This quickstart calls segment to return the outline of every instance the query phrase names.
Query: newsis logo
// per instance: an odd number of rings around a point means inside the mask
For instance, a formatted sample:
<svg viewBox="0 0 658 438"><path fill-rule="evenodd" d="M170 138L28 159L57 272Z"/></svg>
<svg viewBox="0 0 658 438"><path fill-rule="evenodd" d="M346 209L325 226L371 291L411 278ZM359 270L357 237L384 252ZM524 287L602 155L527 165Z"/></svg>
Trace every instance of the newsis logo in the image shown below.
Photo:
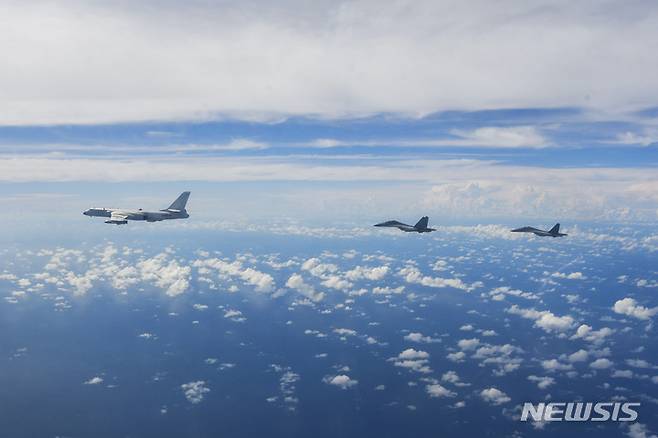
<svg viewBox="0 0 658 438"><path fill-rule="evenodd" d="M536 404L525 402L522 410L521 421L539 421L554 422L558 421L577 422L593 421L598 422L610 421L629 422L635 421L638 417L638 413L633 407L640 407L640 403L622 402L576 402L540 403Z"/></svg>

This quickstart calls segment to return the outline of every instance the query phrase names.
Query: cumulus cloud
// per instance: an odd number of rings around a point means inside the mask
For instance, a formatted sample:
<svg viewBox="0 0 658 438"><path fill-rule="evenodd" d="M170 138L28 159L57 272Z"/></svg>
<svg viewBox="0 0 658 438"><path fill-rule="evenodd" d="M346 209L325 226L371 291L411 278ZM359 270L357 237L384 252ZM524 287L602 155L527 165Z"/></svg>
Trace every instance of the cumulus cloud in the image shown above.
<svg viewBox="0 0 658 438"><path fill-rule="evenodd" d="M449 287L462 290L469 292L482 285L478 283L468 284L457 278L446 278L426 276L422 274L420 270L417 267L409 265L400 270L399 273L408 283L412 283L434 288L444 288Z"/></svg>
<svg viewBox="0 0 658 438"><path fill-rule="evenodd" d="M358 384L358 381L353 379L346 375L342 374L341 375L329 376L324 379L325 383L332 385L337 386L344 390L354 386Z"/></svg>
<svg viewBox="0 0 658 438"><path fill-rule="evenodd" d="M480 393L480 396L484 401L493 405L498 405L506 403L512 400L510 397L502 391L494 387L493 387L482 390Z"/></svg>
<svg viewBox="0 0 658 438"><path fill-rule="evenodd" d="M180 385L186 398L190 403L195 404L200 403L203 399L206 393L210 392L210 389L206 385L206 381L195 381Z"/></svg>
<svg viewBox="0 0 658 438"><path fill-rule="evenodd" d="M633 317L642 320L647 320L649 319L658 313L658 307L649 308L637 304L636 300L627 296L626 298L616 301L613 307L614 312L620 314Z"/></svg>
<svg viewBox="0 0 658 438"><path fill-rule="evenodd" d="M215 258L209 259L201 259L193 261L193 267L213 269L222 275L240 278L244 283L254 286L255 291L262 292L271 292L275 287L275 283L272 276L250 267L245 268L242 263L238 260L231 262Z"/></svg>
<svg viewBox="0 0 658 438"><path fill-rule="evenodd" d="M431 343L440 342L440 340L429 336L425 336L421 333L417 332L410 332L410 333L404 336L404 339L408 341L419 343Z"/></svg>
<svg viewBox="0 0 658 438"><path fill-rule="evenodd" d="M581 324L578 328L575 334L570 339L583 339L587 341L595 344L599 344L603 342L605 338L613 334L615 331L607 327L602 328L598 330L593 330L591 326L585 324Z"/></svg>
<svg viewBox="0 0 658 438"><path fill-rule="evenodd" d="M480 343L479 339L475 338L470 338L472 339L462 339L458 341L458 345L461 350L469 351L470 350L474 350Z"/></svg>
<svg viewBox="0 0 658 438"><path fill-rule="evenodd" d="M556 359L550 359L548 360L543 360L541 363L542 367L547 371L551 372L558 371L569 371L573 369L573 366L570 364L565 364Z"/></svg>
<svg viewBox="0 0 658 438"><path fill-rule="evenodd" d="M429 353L421 350L417 350L410 348L403 351L395 357L388 360L393 362L395 366L408 369L417 372L426 374L432 371L428 365L429 357Z"/></svg>
<svg viewBox="0 0 658 438"><path fill-rule="evenodd" d="M298 274L292 274L288 279L285 286L296 291L307 298L313 301L318 302L323 300L325 295L323 292L317 292L313 286L305 282L302 276Z"/></svg>
<svg viewBox="0 0 658 438"><path fill-rule="evenodd" d="M574 323L574 319L570 316L558 316L549 311L538 311L534 309L525 309L521 308L516 305L513 305L506 310L507 313L515 314L527 319L531 319L535 321L534 325L542 329L547 332L562 332L571 328Z"/></svg>
<svg viewBox="0 0 658 438"><path fill-rule="evenodd" d="M500 301L504 300L506 296L518 297L531 300L537 300L540 298L535 294L530 292L526 292L518 289L513 289L504 285L503 287L498 287L490 291L489 295L492 299L496 301Z"/></svg>
<svg viewBox="0 0 658 438"><path fill-rule="evenodd" d="M587 278L588 277L584 276L581 272L572 272L568 274L560 272L555 272L550 275L555 278L565 279L578 280L583 280Z"/></svg>
<svg viewBox="0 0 658 438"><path fill-rule="evenodd" d="M389 271L389 267L387 266L369 267L357 266L354 268L346 272L345 275L347 278L353 281L357 281L363 279L374 281L378 281L383 279L387 275Z"/></svg>
<svg viewBox="0 0 658 438"><path fill-rule="evenodd" d="M542 376L544 377L539 377L534 375L530 375L529 377L528 375L528 381L529 380L536 383L539 389L545 389L555 383L555 379L552 377Z"/></svg>
<svg viewBox="0 0 658 438"><path fill-rule="evenodd" d="M405 286L401 286L394 288L388 286L380 287L378 286L373 288L372 292L376 295L383 295L400 294L405 290Z"/></svg>
<svg viewBox="0 0 658 438"><path fill-rule="evenodd" d="M83 383L86 385L96 385L101 383L105 380L104 379L98 376L91 378Z"/></svg>
<svg viewBox="0 0 658 438"><path fill-rule="evenodd" d="M334 332L335 333L341 336L356 336L357 332L356 331L352 329L342 328L337 328L333 330Z"/></svg>
<svg viewBox="0 0 658 438"><path fill-rule="evenodd" d="M224 318L230 319L233 321L238 322L242 322L246 320L241 311L232 309L227 309L224 313Z"/></svg>
<svg viewBox="0 0 658 438"><path fill-rule="evenodd" d="M589 356L589 353L585 350L581 349L573 353L568 356L568 361L573 363L576 362L583 362L587 360Z"/></svg>
<svg viewBox="0 0 658 438"><path fill-rule="evenodd" d="M517 356L524 352L521 348L510 344L496 345L485 344L485 345L479 347L472 356L472 358L480 360L483 365L492 365L496 367L494 374L498 376L501 376L514 371L518 369L523 361L521 357Z"/></svg>
<svg viewBox="0 0 658 438"><path fill-rule="evenodd" d="M626 433L628 437L633 438L658 438L658 435L653 434L649 429L647 425L637 422L636 422L629 425Z"/></svg>
<svg viewBox="0 0 658 438"><path fill-rule="evenodd" d="M168 260L168 253L162 253L154 257L137 262L137 267L140 272L142 280L152 282L157 286L165 290L166 294L173 297L183 293L189 288L189 278L191 274L191 268L188 266L184 266L174 259Z"/></svg>
<svg viewBox="0 0 658 438"><path fill-rule="evenodd" d="M429 384L424 387L428 395L433 398L454 397L457 395L455 392L449 390L438 383L432 383L434 384Z"/></svg>
<svg viewBox="0 0 658 438"><path fill-rule="evenodd" d="M606 358L599 358L589 364L590 368L599 370L606 369L607 369L613 366L613 362Z"/></svg>

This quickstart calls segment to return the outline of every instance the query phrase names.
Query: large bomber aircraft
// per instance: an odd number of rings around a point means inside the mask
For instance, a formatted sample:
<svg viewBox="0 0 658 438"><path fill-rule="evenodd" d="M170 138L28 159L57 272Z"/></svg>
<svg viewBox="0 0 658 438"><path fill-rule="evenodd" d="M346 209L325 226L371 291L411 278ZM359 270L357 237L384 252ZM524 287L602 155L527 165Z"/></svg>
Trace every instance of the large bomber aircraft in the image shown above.
<svg viewBox="0 0 658 438"><path fill-rule="evenodd" d="M105 223L118 225L127 224L129 220L153 222L174 219L184 219L190 217L186 210L186 204L190 195L189 190L181 194L168 208L157 211L130 210L110 208L91 208L84 211L83 214L92 217L105 217L109 218Z"/></svg>
<svg viewBox="0 0 658 438"><path fill-rule="evenodd" d="M428 232L437 231L432 228L428 228L428 223L429 219L428 216L424 216L413 226L406 224L400 222L396 220L392 220L373 225L376 227L390 227L397 228L403 231L408 232L426 233Z"/></svg>
<svg viewBox="0 0 658 438"><path fill-rule="evenodd" d="M547 231L528 226L511 230L511 232L519 232L532 233L538 236L543 237L560 237L567 236L567 234L559 232L560 228L560 224L558 223Z"/></svg>

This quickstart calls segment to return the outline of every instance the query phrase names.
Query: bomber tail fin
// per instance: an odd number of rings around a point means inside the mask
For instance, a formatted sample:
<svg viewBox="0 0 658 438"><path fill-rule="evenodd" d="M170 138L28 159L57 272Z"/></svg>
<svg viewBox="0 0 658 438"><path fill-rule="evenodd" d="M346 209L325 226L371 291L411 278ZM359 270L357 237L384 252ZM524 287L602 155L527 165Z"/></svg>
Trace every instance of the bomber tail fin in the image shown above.
<svg viewBox="0 0 658 438"><path fill-rule="evenodd" d="M559 233L560 227L560 223L557 223L556 225L552 227L549 231L550 232L548 233L555 234Z"/></svg>
<svg viewBox="0 0 658 438"><path fill-rule="evenodd" d="M424 229L425 229L428 227L428 223L429 219L428 216L424 216L416 223L415 228Z"/></svg>
<svg viewBox="0 0 658 438"><path fill-rule="evenodd" d="M185 210L188 199L189 199L190 193L189 191L185 191L166 209L168 210L172 210L181 211Z"/></svg>

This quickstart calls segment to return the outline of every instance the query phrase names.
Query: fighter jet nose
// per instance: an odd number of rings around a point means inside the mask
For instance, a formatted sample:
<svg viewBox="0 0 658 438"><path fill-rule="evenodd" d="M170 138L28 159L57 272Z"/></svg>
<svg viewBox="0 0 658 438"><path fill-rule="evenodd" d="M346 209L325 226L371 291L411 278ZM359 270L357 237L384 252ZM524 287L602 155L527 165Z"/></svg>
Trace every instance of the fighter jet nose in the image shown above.
<svg viewBox="0 0 658 438"><path fill-rule="evenodd" d="M384 223L379 223L372 226L378 227L380 227L384 226Z"/></svg>

